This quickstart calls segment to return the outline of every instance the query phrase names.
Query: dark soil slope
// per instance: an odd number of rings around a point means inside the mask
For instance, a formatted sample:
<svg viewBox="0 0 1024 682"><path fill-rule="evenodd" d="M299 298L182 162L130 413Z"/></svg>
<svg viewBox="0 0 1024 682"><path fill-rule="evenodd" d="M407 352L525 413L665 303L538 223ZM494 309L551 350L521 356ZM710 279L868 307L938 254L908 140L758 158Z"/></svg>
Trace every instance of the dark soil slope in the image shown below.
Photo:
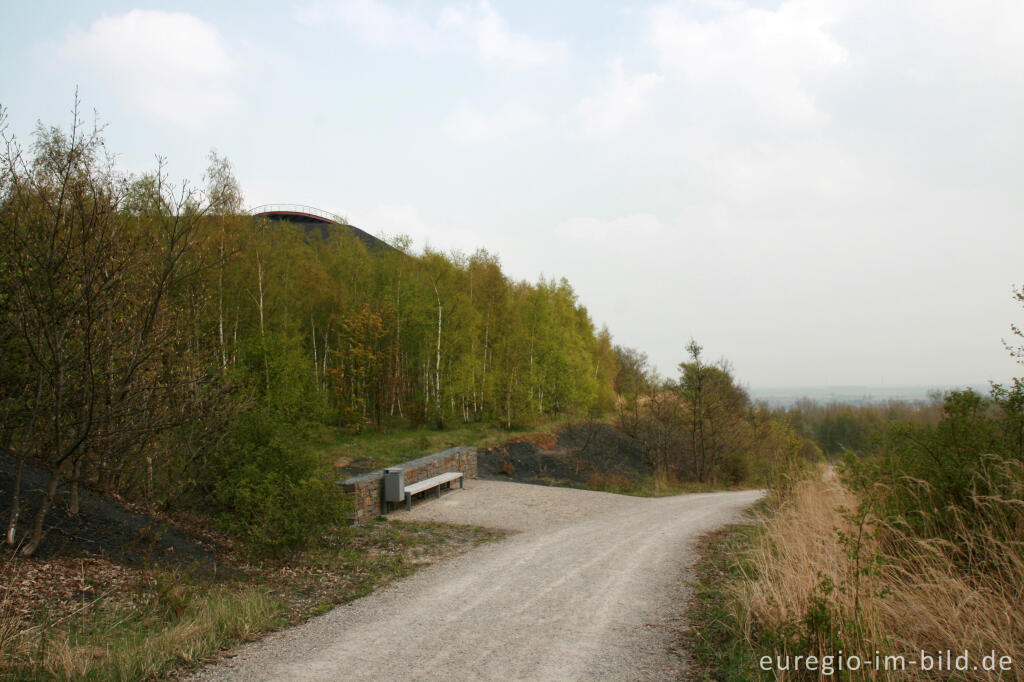
<svg viewBox="0 0 1024 682"><path fill-rule="evenodd" d="M608 424L596 422L567 425L555 435L528 436L489 448L478 452L478 476L482 478L554 485L588 486L617 477L636 480L652 473L641 443Z"/></svg>
<svg viewBox="0 0 1024 682"><path fill-rule="evenodd" d="M82 486L79 491L79 514L75 517L68 516L69 485L65 481L58 490L58 498L45 523L45 536L36 553L40 557L68 554L90 554L106 557L114 561L134 565L172 562L179 565L196 565L203 571L216 569L214 554L218 547L211 540L205 540L170 523L145 514L111 498ZM21 485L22 512L19 527L22 533L30 529L42 492L48 484L49 475L46 470L25 462ZM16 463L16 459L11 453L0 449L0 520L5 530L9 518Z"/></svg>

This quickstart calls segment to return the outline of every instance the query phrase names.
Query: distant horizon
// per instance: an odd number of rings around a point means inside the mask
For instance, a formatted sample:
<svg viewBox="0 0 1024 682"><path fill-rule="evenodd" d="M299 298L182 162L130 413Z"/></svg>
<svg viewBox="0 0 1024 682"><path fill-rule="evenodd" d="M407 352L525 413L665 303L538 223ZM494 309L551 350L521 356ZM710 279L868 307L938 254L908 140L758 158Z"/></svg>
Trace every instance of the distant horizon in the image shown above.
<svg viewBox="0 0 1024 682"><path fill-rule="evenodd" d="M954 390L972 389L981 394L988 394L991 383L955 384L940 384L901 385L859 385L779 386L758 388L747 387L752 399L765 402L774 407L788 407L805 398L816 403L869 404L883 403L892 400L915 401L925 401L929 399L929 395L937 391L943 393Z"/></svg>
<svg viewBox="0 0 1024 682"><path fill-rule="evenodd" d="M786 391L803 390L852 390L869 389L878 391L909 390L925 389L930 390L962 387L967 388L988 387L990 381L966 383L953 382L949 383L943 382L916 384L817 384L795 385L779 385L755 387L749 386L750 390L765 391L782 390ZM742 377L738 378L742 381Z"/></svg>

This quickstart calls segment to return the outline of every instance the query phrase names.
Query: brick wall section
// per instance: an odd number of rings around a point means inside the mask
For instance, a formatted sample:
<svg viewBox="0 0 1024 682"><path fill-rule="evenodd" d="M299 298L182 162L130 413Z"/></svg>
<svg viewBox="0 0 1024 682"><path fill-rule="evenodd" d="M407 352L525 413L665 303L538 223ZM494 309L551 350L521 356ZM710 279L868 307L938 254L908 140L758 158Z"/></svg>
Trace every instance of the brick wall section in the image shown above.
<svg viewBox="0 0 1024 682"><path fill-rule="evenodd" d="M409 485L446 472L462 472L465 478L475 478L477 473L477 448L464 446L449 449L389 467L404 469L405 484ZM353 498L353 514L350 520L358 525L383 513L383 469L350 478L341 483L344 492Z"/></svg>

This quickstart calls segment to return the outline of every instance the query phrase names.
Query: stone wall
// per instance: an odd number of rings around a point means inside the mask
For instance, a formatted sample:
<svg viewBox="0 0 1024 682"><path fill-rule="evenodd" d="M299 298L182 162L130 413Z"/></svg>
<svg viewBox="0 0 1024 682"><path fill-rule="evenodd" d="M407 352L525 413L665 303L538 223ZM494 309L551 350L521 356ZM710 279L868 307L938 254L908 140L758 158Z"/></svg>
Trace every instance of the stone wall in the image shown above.
<svg viewBox="0 0 1024 682"><path fill-rule="evenodd" d="M462 472L465 478L475 478L477 474L477 448L464 446L449 449L389 467L403 469L405 484L409 485L446 472ZM350 478L341 483L344 493L350 495L353 501L353 513L351 519L353 523L362 523L384 513L383 504L383 469Z"/></svg>

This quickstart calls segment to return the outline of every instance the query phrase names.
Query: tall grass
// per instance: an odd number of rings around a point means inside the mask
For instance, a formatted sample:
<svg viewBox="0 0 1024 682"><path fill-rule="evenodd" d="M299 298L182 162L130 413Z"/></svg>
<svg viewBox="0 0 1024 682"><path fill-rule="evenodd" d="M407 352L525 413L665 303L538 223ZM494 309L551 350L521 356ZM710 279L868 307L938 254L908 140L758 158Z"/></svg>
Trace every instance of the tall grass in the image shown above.
<svg viewBox="0 0 1024 682"><path fill-rule="evenodd" d="M841 650L871 657L875 652L916 657L920 652L969 651L975 662L990 652L1013 658L1012 672L973 670L958 673L962 679L1024 679L1024 502L1021 495L1023 478L1018 463L991 458L977 489L987 493L972 495L970 512L957 508L919 512L958 523L952 537L924 537L910 530L905 518L877 519L870 514L870 501L860 500L831 472L799 482L773 516L767 519L748 556L751 571L732 588L739 608L738 626L749 645L771 655L831 655ZM906 670L855 674L880 679L909 679L929 675L910 665ZM818 674L807 672L807 680Z"/></svg>
<svg viewBox="0 0 1024 682"><path fill-rule="evenodd" d="M960 650L1007 655L1013 658L1015 679L1024 679L1024 476L1019 462L987 456L977 474L973 493L969 499L969 508L950 507L932 512L937 518L940 514L944 525L926 538L905 531L897 519L881 537L885 554L891 557L885 579L893 594L877 606L883 622L891 624L896 645L927 650Z"/></svg>
<svg viewBox="0 0 1024 682"><path fill-rule="evenodd" d="M824 477L806 479L794 484L791 493L772 515L763 520L764 530L748 553L748 564L752 569L748 578L738 586L739 602L745 606L744 630L748 632L761 629L781 631L792 621L809 613L816 599L831 587L848 585L854 569L842 546L837 530L849 533L851 524L842 510L856 508L857 500L830 471ZM844 599L845 591L837 595L831 594L831 603L844 611L853 609L852 600Z"/></svg>

